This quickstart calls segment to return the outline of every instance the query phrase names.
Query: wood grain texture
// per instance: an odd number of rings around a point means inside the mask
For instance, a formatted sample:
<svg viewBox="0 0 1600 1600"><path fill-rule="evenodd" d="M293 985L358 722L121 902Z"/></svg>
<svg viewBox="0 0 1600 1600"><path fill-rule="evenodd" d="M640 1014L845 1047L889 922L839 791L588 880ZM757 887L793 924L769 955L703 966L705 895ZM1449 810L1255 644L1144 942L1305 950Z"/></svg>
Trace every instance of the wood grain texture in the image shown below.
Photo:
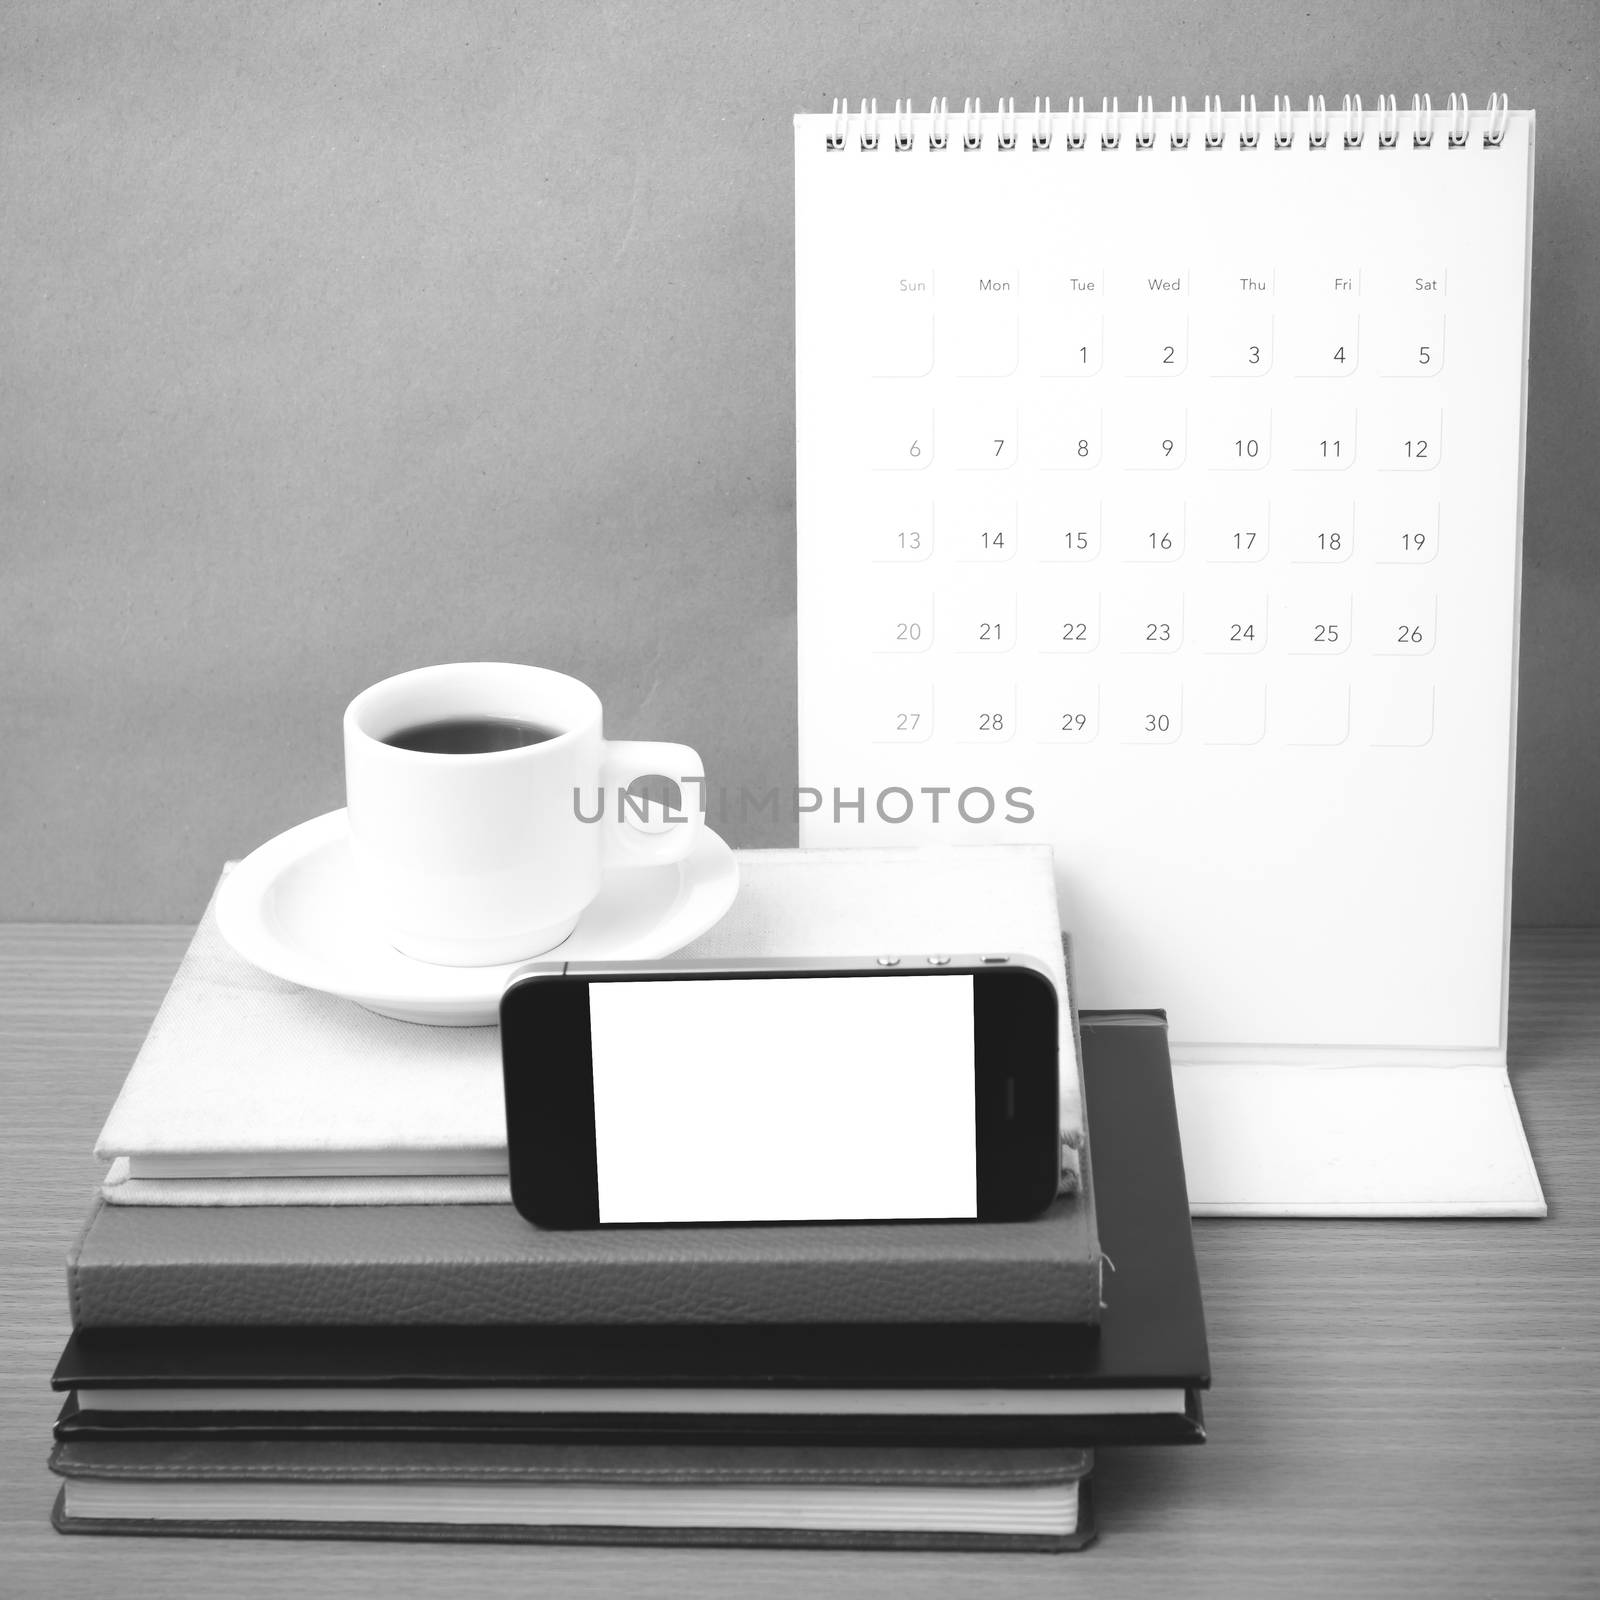
<svg viewBox="0 0 1600 1600"><path fill-rule="evenodd" d="M1215 1367L1208 1444L1198 1449L1102 1452L1096 1474L1102 1541L1086 1555L1061 1558L510 1548L59 1537L46 1523L55 1484L43 1467L55 1407L46 1379L67 1331L62 1259L100 1174L90 1146L188 939L177 927L0 927L0 1253L0 1591L9 1596L174 1600L181 1596L561 1595L833 1596L893 1594L1156 1596L1594 1595L1600 1585L1600 1251L1600 931L1521 933L1513 944L1512 1075L1552 1211L1547 1222L1203 1221L1196 1228Z"/></svg>

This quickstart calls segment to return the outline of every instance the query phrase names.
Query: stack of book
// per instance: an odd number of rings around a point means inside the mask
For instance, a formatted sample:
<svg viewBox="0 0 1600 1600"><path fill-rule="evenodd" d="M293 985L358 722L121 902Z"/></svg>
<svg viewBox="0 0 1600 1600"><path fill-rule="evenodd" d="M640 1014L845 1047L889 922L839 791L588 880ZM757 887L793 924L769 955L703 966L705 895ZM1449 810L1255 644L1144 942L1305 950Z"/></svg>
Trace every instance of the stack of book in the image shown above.
<svg viewBox="0 0 1600 1600"><path fill-rule="evenodd" d="M225 949L208 914L107 1126L100 1148L115 1164L68 1262L73 1332L53 1380L65 1394L51 1467L64 1480L54 1519L63 1531L1052 1550L1080 1548L1094 1533L1087 1485L1096 1445L1198 1441L1209 1365L1161 1015L1086 1016L1064 1030L1063 1136L1083 1164L1046 1217L1023 1224L924 1224L539 1232L507 1203L495 1030L430 1028L389 1021L255 973ZM734 912L686 955L850 953L863 896L872 901L873 948L999 947L1049 955L1066 985L1048 851L997 847L972 851L750 852ZM897 939L884 900L887 884L905 922Z"/></svg>

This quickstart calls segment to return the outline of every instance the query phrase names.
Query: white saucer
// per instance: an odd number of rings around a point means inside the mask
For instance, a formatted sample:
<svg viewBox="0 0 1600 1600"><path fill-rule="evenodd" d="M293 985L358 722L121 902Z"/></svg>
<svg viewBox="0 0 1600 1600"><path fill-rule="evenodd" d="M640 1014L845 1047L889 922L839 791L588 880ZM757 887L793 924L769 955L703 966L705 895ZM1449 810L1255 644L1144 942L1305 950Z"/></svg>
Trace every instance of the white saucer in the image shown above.
<svg viewBox="0 0 1600 1600"><path fill-rule="evenodd" d="M219 928L231 947L254 965L284 980L354 1001L375 1012L404 1021L461 1026L495 1024L499 999L509 974L527 962L468 968L437 966L405 956L392 947L367 908L350 856L346 813L342 808L304 823L263 844L226 874L215 903ZM601 891L567 940L538 960L636 960L664 958L718 923L734 899L740 876L731 848L707 826L689 857L672 865L617 868L606 871Z"/></svg>

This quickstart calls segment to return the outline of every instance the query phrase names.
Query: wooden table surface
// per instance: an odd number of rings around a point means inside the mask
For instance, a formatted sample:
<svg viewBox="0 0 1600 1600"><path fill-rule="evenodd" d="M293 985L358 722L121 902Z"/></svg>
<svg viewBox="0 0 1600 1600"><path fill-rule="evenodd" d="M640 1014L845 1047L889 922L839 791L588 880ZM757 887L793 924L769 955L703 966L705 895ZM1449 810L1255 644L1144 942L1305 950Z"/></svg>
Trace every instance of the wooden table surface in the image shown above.
<svg viewBox="0 0 1600 1600"><path fill-rule="evenodd" d="M1195 1225L1215 1371L1203 1448L1102 1451L1095 1476L1101 1539L1088 1553L1070 1557L736 1552L60 1537L46 1521L56 1484L44 1468L55 1404L46 1381L68 1329L62 1259L101 1173L90 1147L188 939L184 928L13 926L0 935L0 1595L138 1600L192 1596L556 1595L788 1596L878 1594L1339 1597L1600 1595L1600 931L1521 933L1513 943L1511 1074L1552 1211L1547 1222L1202 1221Z"/></svg>

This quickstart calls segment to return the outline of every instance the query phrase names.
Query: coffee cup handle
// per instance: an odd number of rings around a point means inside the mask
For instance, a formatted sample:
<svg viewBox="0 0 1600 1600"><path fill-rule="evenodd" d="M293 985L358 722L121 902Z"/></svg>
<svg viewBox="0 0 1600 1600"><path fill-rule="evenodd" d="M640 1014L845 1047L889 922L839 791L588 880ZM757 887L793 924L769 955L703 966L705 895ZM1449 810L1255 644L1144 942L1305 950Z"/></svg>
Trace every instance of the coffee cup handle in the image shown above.
<svg viewBox="0 0 1600 1600"><path fill-rule="evenodd" d="M604 858L607 865L643 866L669 864L686 858L694 848L704 824L705 781L703 760L693 749L681 744L651 741L605 741L601 777L601 794L606 802ZM681 791L676 810L654 800L648 802L626 792L639 778L657 776L671 779Z"/></svg>

